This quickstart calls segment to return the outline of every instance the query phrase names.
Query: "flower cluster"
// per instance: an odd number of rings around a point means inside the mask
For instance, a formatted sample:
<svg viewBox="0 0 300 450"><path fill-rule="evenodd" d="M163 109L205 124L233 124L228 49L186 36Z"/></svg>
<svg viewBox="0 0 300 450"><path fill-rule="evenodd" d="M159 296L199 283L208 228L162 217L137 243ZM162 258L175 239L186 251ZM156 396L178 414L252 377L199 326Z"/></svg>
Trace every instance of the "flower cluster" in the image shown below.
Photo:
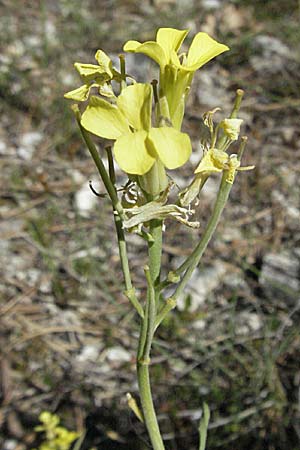
<svg viewBox="0 0 300 450"><path fill-rule="evenodd" d="M125 289L124 293L140 317L141 325L137 356L137 374L142 412L130 394L127 394L128 404L139 419L145 423L154 450L165 450L153 404L149 379L149 368L152 342L155 332L176 304L190 280L193 272L199 264L219 222L238 170L246 170L253 167L239 167L247 138L243 137L236 153L229 153L230 146L238 141L242 120L238 117L243 91L238 90L233 108L229 115L216 124L214 118L220 107L203 114L203 123L199 123L199 143L203 152L194 171L194 176L189 186L179 192L172 205L170 191L176 184L166 171L181 167L189 160L192 150L190 136L181 130L187 96L189 92L195 71L215 57L228 50L227 46L219 43L205 33L197 33L187 52L180 50L188 31L169 28L161 28L157 31L156 40L143 43L131 40L124 45L124 52L142 53L159 65L159 80L154 80L150 83L141 83L134 79L126 72L125 57L120 55L120 65L117 69L110 58L100 49L95 56L98 64L74 64L84 83L78 88L65 94L66 98L79 102L88 102L81 114L78 104L72 106L81 133L112 203L121 264L124 277ZM192 217L201 190L212 173L222 176L214 204L198 243L180 265L172 270L164 279L161 269L163 233L166 219L174 220L193 228L199 228L201 224ZM147 242L149 264L144 267L147 292L137 293L132 279L126 244L125 231L135 232ZM108 169L106 168L89 133L114 142L107 147ZM204 450L209 418L209 410L206 404L200 426L200 448ZM128 181L124 186L117 188L114 167L114 160L128 176ZM56 418L50 427L57 427ZM57 438L66 439L61 433Z"/></svg>
<svg viewBox="0 0 300 450"><path fill-rule="evenodd" d="M181 52L181 46L189 31L170 28L161 28L157 31L156 40L143 43L131 40L124 45L124 51L145 54L159 64L159 86L156 81L151 84L138 82L126 73L124 56L120 55L120 69L115 68L109 56L101 50L97 51L95 57L98 64L89 64L75 63L75 67L84 82L82 86L65 94L66 98L79 102L89 101L82 115L81 124L84 129L102 138L114 141L113 150L114 157L119 166L146 193L155 197L165 190L169 184L165 169L175 169L185 164L191 156L192 148L189 136L181 131L186 99L195 71L215 57L228 50L227 46L217 42L205 33L201 32L196 34L187 52ZM224 169L238 166L238 162L226 154L226 147L218 149L213 141L211 146L205 153L195 172L196 185L200 186L203 180L203 175L207 176L214 172L220 172ZM232 142L238 139L239 131L242 120L237 118L226 118L219 124L218 131L223 129L223 140ZM195 188L191 196L189 188L181 194L181 204L186 205L195 198ZM211 128L212 116L208 114L204 122L210 129L214 142L216 136ZM92 88L97 95L90 95ZM155 107L153 115L153 103Z"/></svg>

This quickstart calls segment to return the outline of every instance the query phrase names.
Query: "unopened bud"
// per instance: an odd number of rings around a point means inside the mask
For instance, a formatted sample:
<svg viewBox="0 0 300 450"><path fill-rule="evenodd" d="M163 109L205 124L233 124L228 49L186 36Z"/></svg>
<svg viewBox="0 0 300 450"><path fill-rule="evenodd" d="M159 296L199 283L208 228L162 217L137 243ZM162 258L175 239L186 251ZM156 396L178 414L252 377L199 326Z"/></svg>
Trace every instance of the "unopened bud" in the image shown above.
<svg viewBox="0 0 300 450"><path fill-rule="evenodd" d="M232 118L234 119L224 119L221 123L220 125L223 129L225 134L230 140L234 141L238 139L240 131L240 128L243 121L242 119L238 119Z"/></svg>

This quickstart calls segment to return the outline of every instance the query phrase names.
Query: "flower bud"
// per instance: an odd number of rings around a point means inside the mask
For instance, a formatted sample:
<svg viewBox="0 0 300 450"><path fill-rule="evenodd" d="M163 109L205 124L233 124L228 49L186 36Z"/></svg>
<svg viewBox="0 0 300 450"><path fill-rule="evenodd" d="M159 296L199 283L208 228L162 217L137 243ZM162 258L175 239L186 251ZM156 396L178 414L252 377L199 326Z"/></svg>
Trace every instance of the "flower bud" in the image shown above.
<svg viewBox="0 0 300 450"><path fill-rule="evenodd" d="M238 139L240 131L240 128L243 121L242 119L238 119L234 118L232 119L228 118L230 119L225 119L221 122L220 126L223 128L225 134L230 140L234 141Z"/></svg>
<svg viewBox="0 0 300 450"><path fill-rule="evenodd" d="M149 171L145 174L141 176L138 176L138 183L142 190L154 197L158 195L166 189L168 185L168 180L163 163L158 159L157 159Z"/></svg>

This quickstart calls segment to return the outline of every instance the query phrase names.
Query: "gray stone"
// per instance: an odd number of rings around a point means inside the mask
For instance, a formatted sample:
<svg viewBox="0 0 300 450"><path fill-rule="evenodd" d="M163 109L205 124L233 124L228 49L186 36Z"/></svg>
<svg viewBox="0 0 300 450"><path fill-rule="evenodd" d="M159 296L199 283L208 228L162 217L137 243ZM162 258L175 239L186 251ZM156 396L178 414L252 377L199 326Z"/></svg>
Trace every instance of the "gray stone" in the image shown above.
<svg viewBox="0 0 300 450"><path fill-rule="evenodd" d="M260 274L259 281L264 290L265 294L272 299L294 302L300 297L300 284L299 275L300 271L299 262L299 258L294 252L288 251L284 251L281 253L270 253L264 256L262 269Z"/></svg>
<svg viewBox="0 0 300 450"><path fill-rule="evenodd" d="M99 201L99 198L94 194L92 192L87 181L86 181L78 191L76 192L75 197L75 204L78 211L81 216L85 217L89 217L91 212L96 205ZM96 190L97 190L97 188L98 180L94 179L96 180L92 180L93 185Z"/></svg>
<svg viewBox="0 0 300 450"><path fill-rule="evenodd" d="M202 0L202 6L203 8L208 10L217 9L221 7L221 0Z"/></svg>
<svg viewBox="0 0 300 450"><path fill-rule="evenodd" d="M95 362L99 355L100 350L99 346L93 345L85 345L82 349L81 351L76 357L77 362L82 363L91 362Z"/></svg>
<svg viewBox="0 0 300 450"><path fill-rule="evenodd" d="M18 156L23 159L28 161L31 160L35 150L38 144L42 141L43 137L43 134L39 132L35 131L31 131L21 135L19 142L20 142L20 146L18 147L17 152Z"/></svg>
<svg viewBox="0 0 300 450"><path fill-rule="evenodd" d="M250 312L247 311L240 313L237 319L238 324L236 328L236 333L239 335L246 335L250 333L248 332L253 332L257 331L262 328L263 324L261 317L256 313L254 312Z"/></svg>
<svg viewBox="0 0 300 450"><path fill-rule="evenodd" d="M279 72L286 67L287 61L294 59L293 53L291 51L286 45L277 38L270 36L264 35L260 35L253 40L253 44L256 49L253 56L250 57L250 63L255 70L260 73L267 74L265 73L274 74Z"/></svg>
<svg viewBox="0 0 300 450"><path fill-rule="evenodd" d="M196 95L200 104L206 106L210 108L221 107L224 109L230 99L228 93L229 83L228 78L220 74L220 68L215 63L212 67L208 68L204 68L200 71L195 74Z"/></svg>
<svg viewBox="0 0 300 450"><path fill-rule="evenodd" d="M186 305L185 304L185 299L187 294L191 294L191 303L189 311L194 312L200 307L201 307L207 298L220 284L222 280L226 273L226 266L222 262L218 261L214 263L214 265L208 268L200 269L202 270L197 269L194 273L186 289L184 294L179 298L177 306L179 310L184 310Z"/></svg>
<svg viewBox="0 0 300 450"><path fill-rule="evenodd" d="M123 362L128 362L130 361L132 357L130 353L128 351L121 347L116 347L118 346L114 347L113 347L107 350L106 355L107 359L112 362L122 363Z"/></svg>

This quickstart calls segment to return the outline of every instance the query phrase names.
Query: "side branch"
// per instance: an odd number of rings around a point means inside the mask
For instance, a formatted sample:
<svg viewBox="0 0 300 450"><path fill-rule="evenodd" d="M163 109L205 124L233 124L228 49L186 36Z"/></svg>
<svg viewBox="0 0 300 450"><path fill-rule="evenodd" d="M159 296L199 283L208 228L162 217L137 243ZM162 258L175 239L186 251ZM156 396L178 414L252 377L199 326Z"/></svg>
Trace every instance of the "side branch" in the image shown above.
<svg viewBox="0 0 300 450"><path fill-rule="evenodd" d="M136 296L132 283L129 266L125 236L123 226L124 212L121 204L118 198L115 187L99 155L95 145L90 137L89 133L81 126L81 115L77 104L72 107L82 136L82 137L92 157L107 191L112 203L114 211L114 218L117 235L119 251L122 269L124 277L125 287L125 294L133 306L141 317L144 318L144 311Z"/></svg>

